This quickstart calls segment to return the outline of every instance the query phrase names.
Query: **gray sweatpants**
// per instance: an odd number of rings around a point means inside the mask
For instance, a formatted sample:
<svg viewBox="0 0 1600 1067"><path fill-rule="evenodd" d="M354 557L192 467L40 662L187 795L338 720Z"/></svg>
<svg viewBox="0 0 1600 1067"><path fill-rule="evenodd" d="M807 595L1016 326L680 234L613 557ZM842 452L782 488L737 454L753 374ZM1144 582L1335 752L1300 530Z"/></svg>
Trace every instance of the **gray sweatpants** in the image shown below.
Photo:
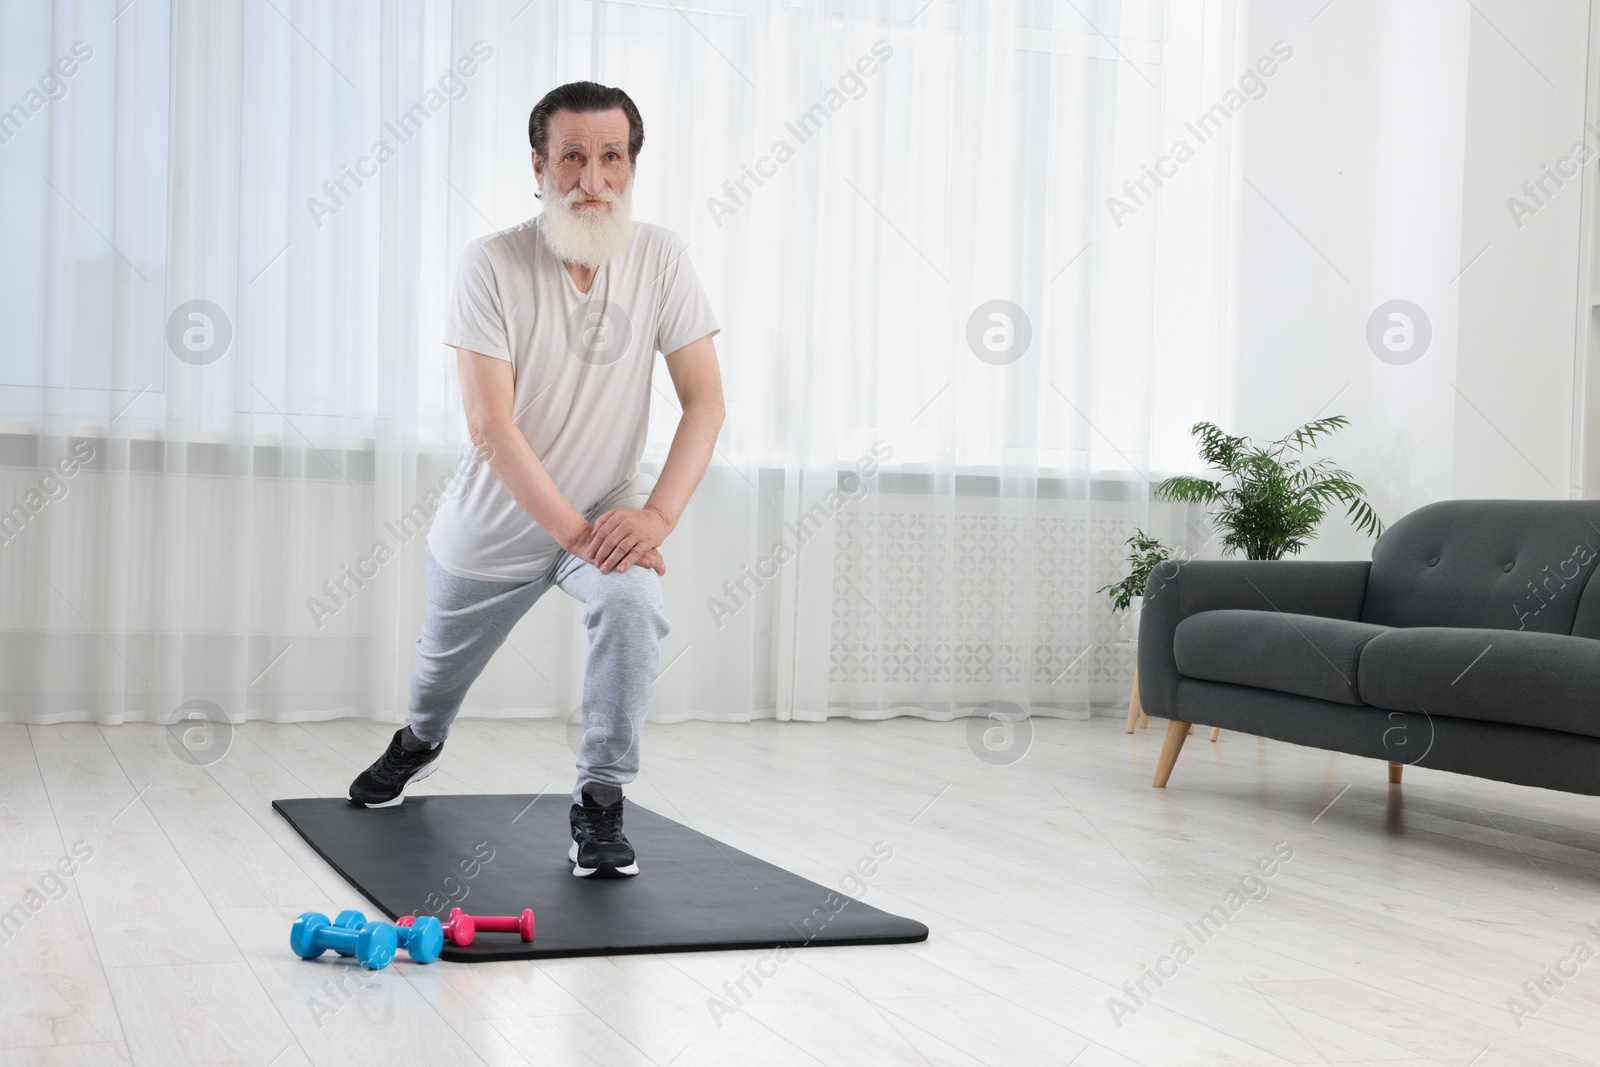
<svg viewBox="0 0 1600 1067"><path fill-rule="evenodd" d="M425 546L427 607L423 629L417 640L411 687L410 718L413 734L426 741L444 741L469 688L527 610L554 584L582 603L590 647L583 687L584 732L572 795L575 803L582 803L581 789L587 781L621 786L636 779L640 761L640 738L659 664L660 640L670 632L658 573L637 563L625 572L602 573L594 566L564 551L543 578L524 582L498 582L463 579L443 569Z"/></svg>

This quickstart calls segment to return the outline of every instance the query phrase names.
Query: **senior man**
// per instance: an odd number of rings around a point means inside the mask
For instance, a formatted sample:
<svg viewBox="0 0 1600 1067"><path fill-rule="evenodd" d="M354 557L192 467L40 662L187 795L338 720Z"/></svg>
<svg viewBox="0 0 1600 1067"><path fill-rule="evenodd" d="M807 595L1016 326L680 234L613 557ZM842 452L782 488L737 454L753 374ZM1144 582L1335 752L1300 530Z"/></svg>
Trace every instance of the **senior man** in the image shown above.
<svg viewBox="0 0 1600 1067"><path fill-rule="evenodd" d="M427 614L416 646L408 725L396 731L385 753L350 785L350 802L374 808L401 803L406 787L438 769L451 724L469 687L524 612L553 584L582 602L590 646L583 687L584 732L570 808L573 875L637 875L637 858L623 831L623 785L637 778L641 733L660 659L660 640L669 632L660 579L666 567L660 552L708 466L725 413L713 337L720 330L679 237L664 227L632 220L633 179L644 138L640 113L625 91L584 81L556 87L534 107L529 120L532 167L544 212L530 220L470 242L460 264L443 341L454 349L472 447L465 452L464 488L445 497L427 537ZM658 480L641 471L656 351L662 354L683 411Z"/></svg>

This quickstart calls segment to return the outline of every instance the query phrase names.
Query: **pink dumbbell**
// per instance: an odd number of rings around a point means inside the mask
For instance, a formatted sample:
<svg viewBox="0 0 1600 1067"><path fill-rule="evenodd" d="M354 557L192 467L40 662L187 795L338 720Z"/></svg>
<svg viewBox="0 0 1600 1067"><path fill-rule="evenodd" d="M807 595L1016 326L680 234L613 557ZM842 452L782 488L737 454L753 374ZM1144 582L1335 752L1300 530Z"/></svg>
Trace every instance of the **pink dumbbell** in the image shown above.
<svg viewBox="0 0 1600 1067"><path fill-rule="evenodd" d="M453 909L451 915L452 919L460 918L469 921L477 931L489 932L518 933L523 942L533 941L535 923L534 911L525 908L518 916L469 916L457 909Z"/></svg>
<svg viewBox="0 0 1600 1067"><path fill-rule="evenodd" d="M454 908L447 921L442 924L444 936L452 943L461 947L469 946L474 940L476 927L472 917L464 914L459 908ZM403 927L411 927L416 921L416 916L404 915L397 919L396 925Z"/></svg>

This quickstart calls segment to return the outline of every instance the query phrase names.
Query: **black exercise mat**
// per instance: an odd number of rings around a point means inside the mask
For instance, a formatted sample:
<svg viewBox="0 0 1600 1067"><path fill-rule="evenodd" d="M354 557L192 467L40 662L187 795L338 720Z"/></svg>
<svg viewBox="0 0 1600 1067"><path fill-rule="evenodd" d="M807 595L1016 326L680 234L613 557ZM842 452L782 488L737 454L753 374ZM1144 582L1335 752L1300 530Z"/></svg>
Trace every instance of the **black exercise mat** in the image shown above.
<svg viewBox="0 0 1600 1067"><path fill-rule="evenodd" d="M568 859L570 793L412 796L394 808L361 809L340 798L275 799L273 806L326 861L391 920L403 914L433 914L443 920L457 906L472 915L513 915L528 907L535 911L535 940L524 944L515 934L480 934L470 947L446 946L442 958L461 962L658 952L922 942L929 936L927 926L864 904L836 886L826 886L800 877L629 801L625 826L641 867L638 876L614 879L573 877Z"/></svg>

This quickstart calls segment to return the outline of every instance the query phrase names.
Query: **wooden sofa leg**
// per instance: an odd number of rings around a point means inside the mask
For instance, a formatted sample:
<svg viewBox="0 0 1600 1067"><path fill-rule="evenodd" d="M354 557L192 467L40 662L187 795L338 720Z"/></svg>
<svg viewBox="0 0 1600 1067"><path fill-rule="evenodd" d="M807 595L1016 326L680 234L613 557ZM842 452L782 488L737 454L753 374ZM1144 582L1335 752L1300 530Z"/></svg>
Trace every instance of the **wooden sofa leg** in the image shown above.
<svg viewBox="0 0 1600 1067"><path fill-rule="evenodd" d="M1220 734L1220 727L1212 727L1210 734L1210 741L1214 742L1217 741Z"/></svg>
<svg viewBox="0 0 1600 1067"><path fill-rule="evenodd" d="M1137 668L1135 668L1129 705L1126 732L1130 734L1135 733L1136 723L1142 715L1142 707L1139 697L1138 677Z"/></svg>
<svg viewBox="0 0 1600 1067"><path fill-rule="evenodd" d="M1389 762L1388 767L1389 772L1388 779L1390 784L1400 784L1402 779L1403 763Z"/></svg>
<svg viewBox="0 0 1600 1067"><path fill-rule="evenodd" d="M1153 785L1157 788L1165 787L1192 725L1184 721L1174 720L1169 722L1158 764Z"/></svg>

